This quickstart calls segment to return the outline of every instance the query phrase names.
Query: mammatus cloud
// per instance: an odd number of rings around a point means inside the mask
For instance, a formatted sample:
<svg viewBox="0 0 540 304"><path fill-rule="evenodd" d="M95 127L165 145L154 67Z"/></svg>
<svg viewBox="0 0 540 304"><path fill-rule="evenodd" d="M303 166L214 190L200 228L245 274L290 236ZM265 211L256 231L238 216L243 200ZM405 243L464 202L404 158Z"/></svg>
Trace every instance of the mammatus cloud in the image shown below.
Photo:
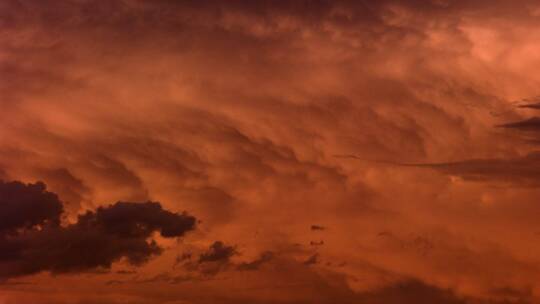
<svg viewBox="0 0 540 304"><path fill-rule="evenodd" d="M153 238L152 234L157 231L164 238L180 237L195 228L196 219L190 215L174 213L163 209L159 202L136 203L132 202L119 202L79 215L75 223L61 224L63 204L55 194L47 191L44 183L26 184L14 181L12 182L0 182L0 208L2 219L2 225L0 231L0 278L9 278L17 276L33 274L44 271L55 273L87 271L98 268L109 269L112 263L124 258L131 264L138 265L145 263L153 256L161 254L162 250Z"/></svg>

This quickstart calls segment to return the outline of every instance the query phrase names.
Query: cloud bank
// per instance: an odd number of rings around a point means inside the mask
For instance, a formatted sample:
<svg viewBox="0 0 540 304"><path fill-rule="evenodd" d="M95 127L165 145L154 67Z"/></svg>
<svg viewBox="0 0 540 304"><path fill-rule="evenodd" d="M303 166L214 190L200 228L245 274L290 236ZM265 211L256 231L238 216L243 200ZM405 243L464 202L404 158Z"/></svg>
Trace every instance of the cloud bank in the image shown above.
<svg viewBox="0 0 540 304"><path fill-rule="evenodd" d="M352 303L394 303L400 298L413 303L537 303L540 298L539 191L538 123L540 7L536 1L346 1L141 1L137 0L75 1L0 0L0 178L8 182L0 183L0 277L0 302L13 303Z"/></svg>

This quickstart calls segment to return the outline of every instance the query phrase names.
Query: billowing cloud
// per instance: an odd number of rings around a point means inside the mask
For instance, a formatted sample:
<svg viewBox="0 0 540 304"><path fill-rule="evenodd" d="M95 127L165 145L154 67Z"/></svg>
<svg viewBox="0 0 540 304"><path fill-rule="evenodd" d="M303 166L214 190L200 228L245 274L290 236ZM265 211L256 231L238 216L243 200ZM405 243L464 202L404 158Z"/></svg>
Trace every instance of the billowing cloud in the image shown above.
<svg viewBox="0 0 540 304"><path fill-rule="evenodd" d="M31 184L27 185L19 182L8 182L0 181L0 232L2 235L10 233L15 233L19 229L30 229L40 225L59 225L61 213L63 212L63 206L56 194L46 191L46 186L42 183Z"/></svg>
<svg viewBox="0 0 540 304"><path fill-rule="evenodd" d="M210 1L70 0L50 3L34 0L0 0L0 179L21 181L0 183L1 276L10 280L0 286L0 302L48 303L358 303L408 303L534 303L540 300L538 207L540 171L538 152L538 90L540 83L540 7L537 1L391 1ZM9 192L20 201L5 200ZM196 220L181 210L198 215Z"/></svg>
<svg viewBox="0 0 540 304"><path fill-rule="evenodd" d="M6 216L0 231L0 245L2 252L0 259L0 277L5 278L47 271L55 273L85 271L98 268L109 269L112 263L125 257L130 264L139 265L147 261L150 257L161 254L162 250L152 238L152 234L157 231L163 238L182 237L187 232L193 230L195 225L195 218L186 214L179 214L164 210L158 202L135 203L129 202L118 202L112 205L100 207L94 211L89 211L79 216L77 222L60 226L60 218L62 211L62 204L56 195L47 191L43 183L25 184L18 182L1 183L0 187L1 197L0 205L2 216Z"/></svg>
<svg viewBox="0 0 540 304"><path fill-rule="evenodd" d="M210 247L208 251L203 253L199 256L198 263L219 262L223 261L226 262L234 255L236 251L233 246L229 246L220 241L215 241Z"/></svg>

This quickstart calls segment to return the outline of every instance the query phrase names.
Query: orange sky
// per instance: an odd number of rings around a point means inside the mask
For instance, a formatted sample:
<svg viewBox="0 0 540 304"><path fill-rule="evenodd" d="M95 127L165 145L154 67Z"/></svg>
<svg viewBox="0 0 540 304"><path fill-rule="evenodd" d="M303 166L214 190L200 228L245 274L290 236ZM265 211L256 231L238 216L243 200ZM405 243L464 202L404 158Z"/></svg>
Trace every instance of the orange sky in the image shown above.
<svg viewBox="0 0 540 304"><path fill-rule="evenodd" d="M536 1L471 0L393 1L272 1L0 0L0 299L0 304L189 304L236 303L265 304L372 304L407 303L475 304L540 303L540 72L540 3Z"/></svg>

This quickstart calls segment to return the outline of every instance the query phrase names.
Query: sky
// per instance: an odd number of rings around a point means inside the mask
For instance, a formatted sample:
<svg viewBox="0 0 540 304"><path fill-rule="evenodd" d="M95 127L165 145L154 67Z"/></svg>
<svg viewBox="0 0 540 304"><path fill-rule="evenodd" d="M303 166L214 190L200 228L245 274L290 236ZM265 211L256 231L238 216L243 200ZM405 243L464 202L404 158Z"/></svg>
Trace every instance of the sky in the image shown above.
<svg viewBox="0 0 540 304"><path fill-rule="evenodd" d="M309 0L277 1L63 0L0 0L0 304L394 304L540 304L540 5L538 1L469 0L351 1Z"/></svg>

